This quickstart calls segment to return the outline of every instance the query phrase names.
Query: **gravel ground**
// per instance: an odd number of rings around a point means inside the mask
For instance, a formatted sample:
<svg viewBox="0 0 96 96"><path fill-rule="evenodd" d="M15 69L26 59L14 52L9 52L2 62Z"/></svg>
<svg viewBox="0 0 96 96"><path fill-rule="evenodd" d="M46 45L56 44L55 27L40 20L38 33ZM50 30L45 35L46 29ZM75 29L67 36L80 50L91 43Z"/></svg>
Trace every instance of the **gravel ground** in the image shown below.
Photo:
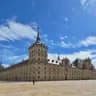
<svg viewBox="0 0 96 96"><path fill-rule="evenodd" d="M79 81L56 81L40 82L36 82L34 87L32 82L0 82L0 96L96 96L96 81L94 80L83 80Z"/></svg>

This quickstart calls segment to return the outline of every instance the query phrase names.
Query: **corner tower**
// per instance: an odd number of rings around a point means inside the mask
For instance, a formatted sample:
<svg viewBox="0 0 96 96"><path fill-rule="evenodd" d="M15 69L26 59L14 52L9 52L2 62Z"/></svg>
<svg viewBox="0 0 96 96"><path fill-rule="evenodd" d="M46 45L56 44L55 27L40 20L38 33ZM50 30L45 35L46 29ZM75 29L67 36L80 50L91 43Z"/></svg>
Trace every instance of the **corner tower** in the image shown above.
<svg viewBox="0 0 96 96"><path fill-rule="evenodd" d="M35 43L32 44L32 46L30 46L29 51L29 59L30 63L38 63L42 62L43 63L47 63L47 53L48 49L46 45L41 42L41 39L39 33L39 29L38 31Z"/></svg>

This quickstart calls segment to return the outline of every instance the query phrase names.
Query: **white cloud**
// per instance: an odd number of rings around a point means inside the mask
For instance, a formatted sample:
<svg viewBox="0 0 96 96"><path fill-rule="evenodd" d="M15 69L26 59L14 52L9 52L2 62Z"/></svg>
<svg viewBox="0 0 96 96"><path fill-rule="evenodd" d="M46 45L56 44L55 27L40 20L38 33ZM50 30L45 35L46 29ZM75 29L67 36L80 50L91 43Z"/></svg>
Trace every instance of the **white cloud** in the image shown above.
<svg viewBox="0 0 96 96"><path fill-rule="evenodd" d="M10 64L9 64L1 64L6 68L10 66Z"/></svg>
<svg viewBox="0 0 96 96"><path fill-rule="evenodd" d="M59 44L59 46L64 48L68 48L72 47L72 44L70 43L66 43L63 41L62 40Z"/></svg>
<svg viewBox="0 0 96 96"><path fill-rule="evenodd" d="M92 63L96 66L96 56L95 58L96 55L96 50L87 50L83 51L75 52L71 54L60 54L60 57L61 59L65 57L70 58L68 59L72 62L77 58L84 59L90 57L92 59ZM49 58L49 59L53 60L57 60L58 54L56 53L50 53L48 54ZM95 54L92 53L94 53L95 51ZM94 59L92 58L95 57Z"/></svg>
<svg viewBox="0 0 96 96"><path fill-rule="evenodd" d="M14 56L16 55L12 56L9 56L8 59L11 63L12 61L11 65L13 63L14 65L14 62L17 63L22 61L28 59L28 56L25 54L21 55Z"/></svg>
<svg viewBox="0 0 96 96"><path fill-rule="evenodd" d="M69 37L67 36L60 36L59 39L58 37L56 41L52 40L48 40L48 36L47 35L44 39L45 43L50 47L52 48L55 47L53 48L58 47L69 48L74 46L69 42L65 42L65 38L66 39Z"/></svg>
<svg viewBox="0 0 96 96"><path fill-rule="evenodd" d="M32 26L26 24L26 25L19 22L14 21L12 20L8 20L6 25L2 24L1 26L0 24L0 40L6 41L11 40L19 40L24 38L34 40L36 36L37 32L32 28Z"/></svg>
<svg viewBox="0 0 96 96"><path fill-rule="evenodd" d="M16 47L12 45L8 45L0 44L0 48L7 49L8 49L14 48L16 51L17 48Z"/></svg>
<svg viewBox="0 0 96 96"><path fill-rule="evenodd" d="M87 12L93 14L91 15L96 15L96 0L80 0L81 5L83 9Z"/></svg>
<svg viewBox="0 0 96 96"><path fill-rule="evenodd" d="M86 46L87 47L91 45L96 45L96 36L91 36L87 37L85 40L81 40L80 42L80 45Z"/></svg>
<svg viewBox="0 0 96 96"><path fill-rule="evenodd" d="M86 3L87 2L89 1L87 0L82 0L80 1L82 6L84 6Z"/></svg>
<svg viewBox="0 0 96 96"><path fill-rule="evenodd" d="M75 43L69 42L71 41L65 42L65 39L69 38L67 37L69 36L63 36L65 37L61 36L60 38L60 41L56 43L57 46L65 48L71 48L69 47L74 48L76 48L84 46L87 47L92 45L96 45L96 36L95 35L93 36L89 36L82 40L78 42L78 41Z"/></svg>
<svg viewBox="0 0 96 96"><path fill-rule="evenodd" d="M84 59L90 57L91 59L92 55L91 53L93 52L89 51L80 51L78 52L74 52L76 53L66 55L71 61L77 58Z"/></svg>
<svg viewBox="0 0 96 96"><path fill-rule="evenodd" d="M62 36L61 35L60 40L63 40L68 38L67 34L66 36Z"/></svg>
<svg viewBox="0 0 96 96"><path fill-rule="evenodd" d="M49 45L47 45L51 47L51 48L55 47L53 48L57 47L66 48L69 48L74 46L70 43L63 42L65 41L63 40L57 41L51 40L47 40L47 41Z"/></svg>
<svg viewBox="0 0 96 96"><path fill-rule="evenodd" d="M48 55L48 59L57 60L58 54L56 53L49 53Z"/></svg>
<svg viewBox="0 0 96 96"><path fill-rule="evenodd" d="M9 65L17 63L22 61L23 60L29 59L28 58L28 54L24 53L21 54L16 54L16 52L19 53L16 51L15 53L14 51L15 47L13 50L9 49L6 49L2 50L1 54L0 55L1 58L0 58L3 64L8 64Z"/></svg>
<svg viewBox="0 0 96 96"><path fill-rule="evenodd" d="M66 16L64 19L65 22L68 22L69 20L68 16L67 18Z"/></svg>
<svg viewBox="0 0 96 96"><path fill-rule="evenodd" d="M63 59L65 57L69 58L70 62L72 62L77 58L84 59L90 57L92 60L92 62L96 68L96 51L96 50L87 50L83 51L75 52L71 54L59 54L60 58ZM19 55L15 56L16 55L12 56L10 56L12 55L8 56L7 60L8 59L9 62L10 60L11 64L14 64L14 62L17 63L22 61L28 59L28 55L24 54L23 55ZM57 61L58 54L56 53L49 53L48 55L48 59L52 60ZM5 67L10 66L10 64L3 64ZM93 54L94 52L95 54Z"/></svg>
<svg viewBox="0 0 96 96"><path fill-rule="evenodd" d="M96 69L96 59L93 59L92 62L94 65Z"/></svg>

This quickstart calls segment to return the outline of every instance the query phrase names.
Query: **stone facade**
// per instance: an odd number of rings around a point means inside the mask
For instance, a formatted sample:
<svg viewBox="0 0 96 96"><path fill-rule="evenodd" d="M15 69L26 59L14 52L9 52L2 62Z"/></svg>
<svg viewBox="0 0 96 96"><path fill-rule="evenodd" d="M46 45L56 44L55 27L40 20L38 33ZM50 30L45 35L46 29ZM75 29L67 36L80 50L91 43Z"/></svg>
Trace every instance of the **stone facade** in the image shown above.
<svg viewBox="0 0 96 96"><path fill-rule="evenodd" d="M0 80L15 81L30 81L35 80L40 81L63 80L75 80L92 79L96 79L96 70L95 70L93 65L91 64L91 60L89 58L81 61L82 60L78 61L78 59L75 63L77 64L70 64L70 62L68 58L64 58L61 60L60 61L60 57L58 57L56 63L53 59L52 62L55 62L55 64L51 63L48 63L51 61L48 59L47 52L48 54L47 50L48 51L47 45L46 47L43 43L42 44L39 36L39 34L38 32L37 38L35 43L30 46L29 51L29 60L22 61L21 63L13 65L7 68L0 72Z"/></svg>

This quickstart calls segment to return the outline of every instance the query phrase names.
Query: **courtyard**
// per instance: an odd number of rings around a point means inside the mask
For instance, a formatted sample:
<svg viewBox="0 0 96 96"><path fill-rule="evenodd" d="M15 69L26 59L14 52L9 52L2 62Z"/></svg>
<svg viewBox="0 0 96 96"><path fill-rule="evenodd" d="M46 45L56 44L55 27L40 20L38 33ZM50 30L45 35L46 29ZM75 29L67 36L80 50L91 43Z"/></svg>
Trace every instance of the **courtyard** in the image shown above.
<svg viewBox="0 0 96 96"><path fill-rule="evenodd" d="M36 82L34 86L33 87L33 83L31 82L5 82L1 81L0 84L0 96L96 96L96 81L94 80L81 80L77 81L46 81L46 82L44 81Z"/></svg>

